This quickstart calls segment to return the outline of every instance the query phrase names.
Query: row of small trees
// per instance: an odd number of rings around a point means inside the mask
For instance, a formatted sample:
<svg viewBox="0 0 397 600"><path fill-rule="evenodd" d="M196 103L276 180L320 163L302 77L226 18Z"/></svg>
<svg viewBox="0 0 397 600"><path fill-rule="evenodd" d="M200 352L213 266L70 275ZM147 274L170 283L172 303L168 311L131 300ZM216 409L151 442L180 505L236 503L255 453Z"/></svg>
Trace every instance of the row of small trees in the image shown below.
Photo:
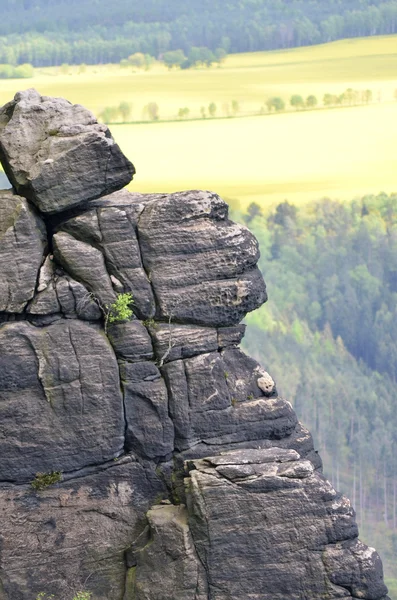
<svg viewBox="0 0 397 600"><path fill-rule="evenodd" d="M129 122L132 118L133 104L123 101L118 106L114 106L105 107L98 116L106 123L121 121L122 122ZM160 118L160 112L159 105L155 102L150 102L143 107L142 118L152 121L158 121ZM240 103L236 100L232 100L231 103L224 103L220 106L224 117L237 116L240 111ZM215 118L218 113L218 107L213 101L206 106L200 106L200 114L201 118ZM177 113L177 118L182 119L190 118L191 112L189 107L180 107Z"/></svg>
<svg viewBox="0 0 397 600"><path fill-rule="evenodd" d="M340 95L326 93L322 100L324 107L351 106L361 104L370 104L373 100L373 92L369 89L360 91L349 88ZM103 121L108 123L120 120L124 122L131 120L132 105L126 102L122 102L118 107L106 107L99 115ZM295 94L290 97L289 105L296 110L315 109L319 103L318 99L315 95L311 94L305 98L299 94ZM265 101L265 105L268 112L281 112L286 110L286 104L283 98L274 96L269 98ZM152 121L160 120L159 109L157 102L150 102L143 108L143 118ZM240 109L240 103L236 100L232 100L231 103L226 102L221 105L221 110L224 117L238 116ZM219 113L217 104L212 102L207 106L201 106L200 111L201 118L215 118ZM190 108L186 106L179 108L177 115L179 119L187 119L191 114ZM259 113L264 114L263 106ZM394 96L397 101L397 89Z"/></svg>
<svg viewBox="0 0 397 600"><path fill-rule="evenodd" d="M346 91L339 95L327 93L323 96L323 104L325 107L350 106L361 104L368 104L373 101L373 92L369 89L360 91L349 88ZM291 95L290 102L291 107L297 110L312 109L318 106L319 102L317 97L314 95L309 95L305 98L298 94ZM285 101L280 97L271 97L266 100L265 104L269 112L279 112L286 109Z"/></svg>

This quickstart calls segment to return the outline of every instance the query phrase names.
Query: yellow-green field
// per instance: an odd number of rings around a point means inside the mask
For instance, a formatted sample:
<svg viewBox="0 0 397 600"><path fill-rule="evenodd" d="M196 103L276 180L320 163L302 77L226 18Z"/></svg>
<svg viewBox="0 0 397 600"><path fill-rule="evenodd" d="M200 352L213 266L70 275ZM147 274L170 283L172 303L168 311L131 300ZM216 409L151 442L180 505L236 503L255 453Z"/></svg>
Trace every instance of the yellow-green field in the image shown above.
<svg viewBox="0 0 397 600"><path fill-rule="evenodd" d="M125 101L133 104L132 120L141 120L144 105L153 101L159 105L161 119L174 119L180 107L189 106L191 117L199 116L200 107L215 101L219 117L225 114L233 99L239 101L241 118L205 120L134 125L111 125L112 132L123 149L136 165L137 173L132 189L139 191L169 191L196 187L214 189L225 197L239 199L243 205L253 200L268 204L286 198L296 202L325 196L347 198L368 192L397 191L397 103L394 98L397 82L397 35L343 41L309 48L235 55L229 56L221 68L169 71L159 64L145 72L111 66L88 67L85 73L78 73L78 67L70 67L70 74L63 74L56 68L38 70L33 80L2 80L0 87L0 102L6 102L18 89L35 86L42 94L65 96L70 100L86 105L98 115L106 106L115 106ZM373 90L374 101L371 105L257 116L243 116L258 111L268 96L282 96L287 103L292 94L315 95L321 100L325 93L339 94L348 88Z"/></svg>

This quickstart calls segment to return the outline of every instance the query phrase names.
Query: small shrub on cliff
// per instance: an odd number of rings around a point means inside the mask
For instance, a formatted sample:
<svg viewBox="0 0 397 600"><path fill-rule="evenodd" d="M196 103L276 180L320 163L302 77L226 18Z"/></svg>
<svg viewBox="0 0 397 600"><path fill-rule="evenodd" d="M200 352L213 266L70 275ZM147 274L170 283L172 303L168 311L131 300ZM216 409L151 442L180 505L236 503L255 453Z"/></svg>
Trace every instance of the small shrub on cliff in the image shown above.
<svg viewBox="0 0 397 600"><path fill-rule="evenodd" d="M108 319L107 319L109 323L122 322L120 321L130 320L133 315L133 310L131 309L131 305L134 301L131 293L124 293L118 295L116 300L108 309Z"/></svg>
<svg viewBox="0 0 397 600"><path fill-rule="evenodd" d="M49 473L37 473L34 480L31 482L31 486L37 491L45 490L44 489L61 481L62 476L62 472L51 472Z"/></svg>
<svg viewBox="0 0 397 600"><path fill-rule="evenodd" d="M76 592L78 593L73 597L73 600L89 600L93 597L92 596L91 592L81 591L80 592Z"/></svg>

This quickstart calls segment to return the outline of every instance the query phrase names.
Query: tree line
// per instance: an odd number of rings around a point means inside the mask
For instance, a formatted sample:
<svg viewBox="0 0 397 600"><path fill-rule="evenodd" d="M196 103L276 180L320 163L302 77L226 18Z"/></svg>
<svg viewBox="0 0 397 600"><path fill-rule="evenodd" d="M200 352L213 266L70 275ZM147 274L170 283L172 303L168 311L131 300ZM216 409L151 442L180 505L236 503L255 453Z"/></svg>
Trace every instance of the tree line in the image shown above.
<svg viewBox="0 0 397 600"><path fill-rule="evenodd" d="M219 106L213 102L200 107L200 115L192 113L189 107L180 107L177 114L164 120L195 118L237 117L241 112L241 105L236 99L229 102L224 102ZM326 93L323 97L323 107L355 106L361 104L368 104L373 101L373 92L368 89L362 91L349 88L341 94L334 94ZM123 101L119 106L105 107L98 116L106 123L117 122L130 122L132 105ZM289 105L296 110L315 109L319 104L318 98L312 93L305 98L298 94L293 94L290 98ZM143 107L142 120L160 121L160 108L157 102L150 102ZM285 111L287 107L283 97L270 97L264 102L268 113ZM263 105L258 111L250 114L266 114ZM397 101L397 89L394 96ZM146 66L143 61L141 67Z"/></svg>
<svg viewBox="0 0 397 600"><path fill-rule="evenodd" d="M0 25L0 62L13 65L29 63L35 66L47 66L85 63L89 64L116 63L137 52L156 57L168 52L181 52L188 59L193 48L206 48L214 54L220 49L227 53L285 48L320 43L350 37L397 33L397 0L347 0L343 2L336 0L321 0L285 2L269 0L203 0L199 3L195 0L147 0L143 3L136 0L96 0L94 11L90 0L5 0L2 4L2 19ZM171 59L185 62L181 53Z"/></svg>
<svg viewBox="0 0 397 600"><path fill-rule="evenodd" d="M269 303L247 318L248 326L245 346L269 371L276 380L280 393L292 401L300 419L313 433L316 446L323 456L326 474L337 488L346 493L357 510L362 535L378 546L384 558L387 575L397 581L397 415L395 408L397 388L397 195L380 194L343 204L326 199L300 208L285 201L266 214L257 203L251 203L246 212L233 215L252 229L260 241L261 251L260 266L268 286Z"/></svg>

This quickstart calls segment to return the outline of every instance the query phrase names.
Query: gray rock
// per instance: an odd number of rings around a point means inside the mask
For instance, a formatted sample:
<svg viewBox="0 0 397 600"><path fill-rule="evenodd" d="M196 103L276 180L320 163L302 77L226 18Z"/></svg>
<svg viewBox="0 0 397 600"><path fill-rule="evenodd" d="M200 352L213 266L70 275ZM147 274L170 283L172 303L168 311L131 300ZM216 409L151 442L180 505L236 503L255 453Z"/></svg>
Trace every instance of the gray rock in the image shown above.
<svg viewBox="0 0 397 600"><path fill-rule="evenodd" d="M133 320L133 321L109 324L108 329L108 336L118 359L134 362L149 361L153 359L153 349L151 339L146 328L141 321Z"/></svg>
<svg viewBox="0 0 397 600"><path fill-rule="evenodd" d="M267 298L262 275L256 266L259 256L257 241L247 229L228 220L228 207L217 195L209 192L192 191L160 196L145 205L138 223L139 237L144 266L150 277L158 304L158 317L165 320L211 326L229 326L237 323L250 311L261 305Z"/></svg>
<svg viewBox="0 0 397 600"><path fill-rule="evenodd" d="M187 509L182 505L178 506L156 505L147 514L150 530L150 541L136 554L137 564L135 569L133 590L130 597L136 600L208 600L208 592L205 571L198 558L190 532L187 517Z"/></svg>
<svg viewBox="0 0 397 600"><path fill-rule="evenodd" d="M218 329L218 345L221 349L232 346L238 346L241 342L245 334L246 326L245 324L240 324L235 326L229 327L223 327Z"/></svg>
<svg viewBox="0 0 397 600"><path fill-rule="evenodd" d="M237 349L231 347L220 353L216 352L197 356L183 361L175 361L164 365L162 370L168 387L170 414L174 422L176 434L175 445L178 450L182 451L201 442L217 445L257 440L284 438L292 433L297 424L297 418L290 404L279 397L265 398L257 383L263 372L260 366Z"/></svg>
<svg viewBox="0 0 397 600"><path fill-rule="evenodd" d="M61 98L52 98L40 95L37 91L30 89L16 94L15 99L0 109L0 158L7 176L19 194L32 200L42 213L51 214L86 203L91 199L101 197L125 186L130 182L135 172L133 165L128 161L112 138L107 126L99 124L91 112L79 105L74 105Z"/></svg>
<svg viewBox="0 0 397 600"><path fill-rule="evenodd" d="M130 457L103 466L94 473L73 478L36 493L30 486L0 485L0 541L1 547L0 598L10 600L34 600L40 592L53 595L58 600L71 600L74 591L82 590L91 591L95 600L122 600L126 584L125 551L141 533L146 512L154 501L165 494L164 486L154 472L154 467L143 466Z"/></svg>
<svg viewBox="0 0 397 600"><path fill-rule="evenodd" d="M55 287L56 294L60 305L60 310L66 318L77 318L88 321L96 321L102 319L103 315L98 305L85 287L80 283L67 276L61 276L56 278Z"/></svg>
<svg viewBox="0 0 397 600"><path fill-rule="evenodd" d="M172 454L174 447L174 427L168 411L168 398L167 389L158 369L153 363L146 362L138 363L122 363L120 370L124 395L125 413L127 426L126 435L126 448L150 459L165 459Z"/></svg>
<svg viewBox="0 0 397 600"><path fill-rule="evenodd" d="M62 320L48 327L38 328L24 322L4 324L0 329L0 451L2 458L0 465L0 481L24 481L33 479L37 472L72 471L91 464L99 464L116 456L122 451L124 443L124 418L117 363L109 342L95 328L78 321L66 321Z"/></svg>
<svg viewBox="0 0 397 600"><path fill-rule="evenodd" d="M204 327L185 325L177 325L170 323L164 323L154 322L148 327L153 340L156 357L161 366L165 363L180 359L192 357L202 353L216 351L218 348L218 341L216 329Z"/></svg>
<svg viewBox="0 0 397 600"><path fill-rule="evenodd" d="M116 298L109 275L106 269L104 258L102 252L89 244L82 242L65 232L59 232L53 236L54 252L54 256L57 262L75 279L84 285L99 303L103 307L103 311L106 312L106 307L115 302Z"/></svg>
<svg viewBox="0 0 397 600"><path fill-rule="evenodd" d="M195 462L186 483L190 527L196 549L208 575L209 597L215 600L240 600L244 598L255 598L261 600L281 600L300 598L315 600L358 597L379 600L385 597L387 590L383 583L380 562L375 552L358 542L353 510L348 500L339 494L316 472L308 461L301 461L295 454L288 463L288 453L282 452L271 461L273 451L238 452L233 462L233 452L219 458L214 457ZM349 582L344 574L350 574Z"/></svg>
<svg viewBox="0 0 397 600"><path fill-rule="evenodd" d="M376 600L383 599L387 591L383 581L383 570L381 561L377 552L372 548L368 547L356 539L345 542L341 542L326 547L323 558L327 573L329 578L333 584L340 586L350 591L352 595L358 598Z"/></svg>
<svg viewBox="0 0 397 600"><path fill-rule="evenodd" d="M35 212L23 198L13 195L12 191L0 191L0 312L22 313L27 304L33 297L40 268L43 260L46 243L46 234L44 224Z"/></svg>
<svg viewBox="0 0 397 600"><path fill-rule="evenodd" d="M134 300L134 309L138 317L144 319L151 319L155 313L155 304L153 292L147 275L143 267L137 232L137 220L143 207L139 204L133 204L133 196L124 190L108 197L107 204L111 202L111 198L126 198L129 203L124 206L110 206L102 208L98 207L92 210L68 220L60 226L60 230L65 232L84 243L88 242L102 251L107 270L114 287L118 293L123 292L132 292Z"/></svg>
<svg viewBox="0 0 397 600"><path fill-rule="evenodd" d="M150 318L154 316L154 296L157 301L157 319L168 321L213 326L228 326L236 324L251 310L261 305L267 298L262 275L256 266L259 256L258 244L248 229L230 222L227 217L228 206L213 193L196 191L165 195L136 195L123 191L104 198L104 206L92 203L90 213L75 217L62 224L60 230L68 233L81 241L89 242L102 250L108 272L119 280L134 296L137 313L140 318Z"/></svg>

